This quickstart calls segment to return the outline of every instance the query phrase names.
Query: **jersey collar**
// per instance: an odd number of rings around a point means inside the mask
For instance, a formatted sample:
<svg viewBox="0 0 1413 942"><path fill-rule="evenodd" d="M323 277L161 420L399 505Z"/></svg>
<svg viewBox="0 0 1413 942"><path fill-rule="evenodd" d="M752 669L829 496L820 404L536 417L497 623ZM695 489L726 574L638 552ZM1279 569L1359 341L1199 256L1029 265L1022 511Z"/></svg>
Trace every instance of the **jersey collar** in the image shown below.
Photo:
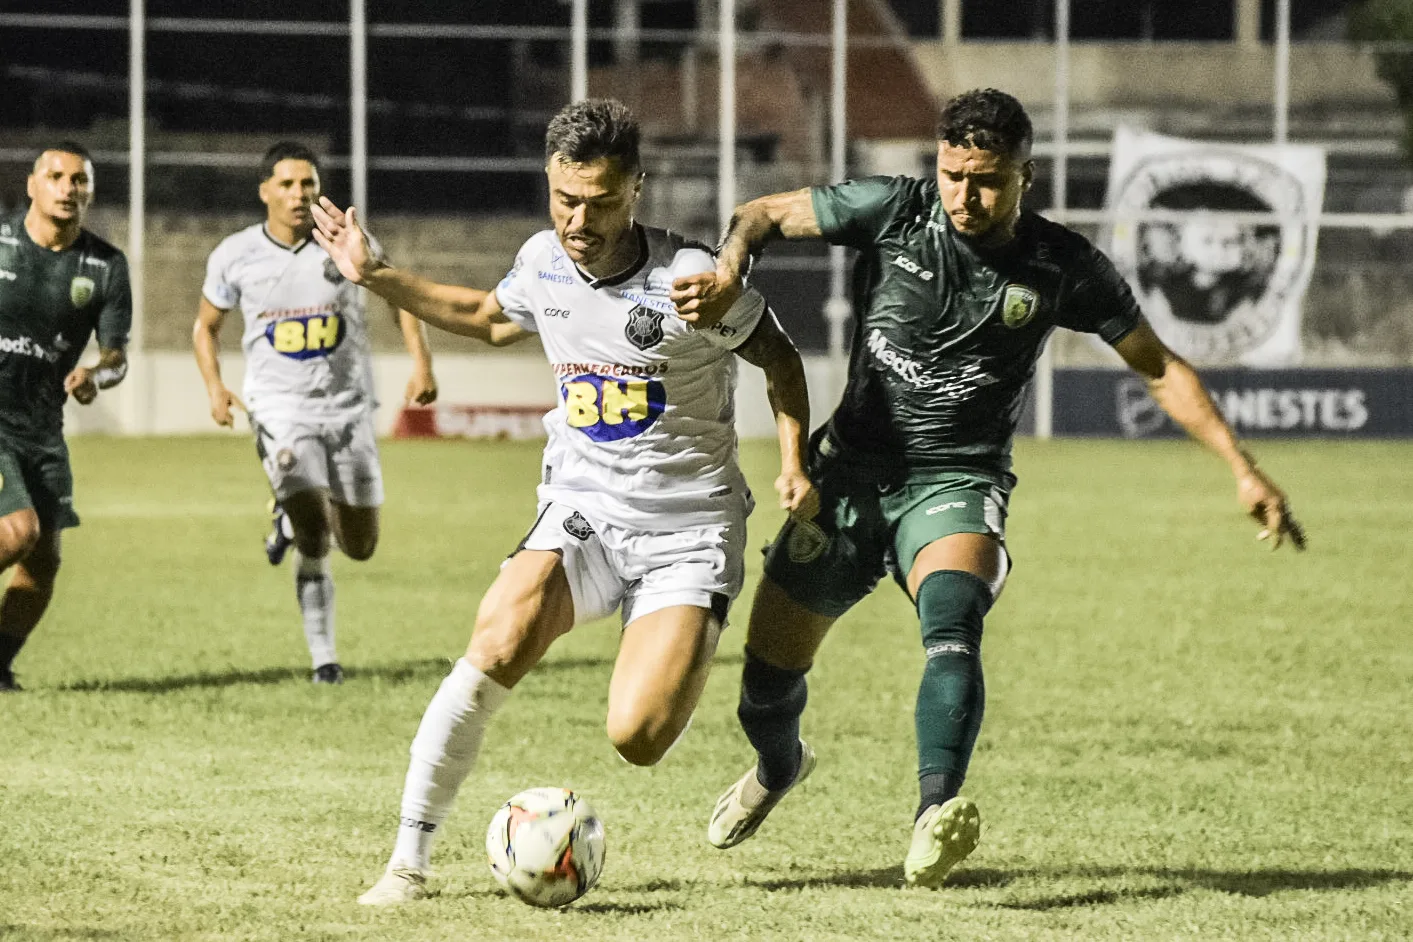
<svg viewBox="0 0 1413 942"><path fill-rule="evenodd" d="M596 289L603 287L614 287L622 284L633 278L644 266L647 262L649 257L649 251L645 232L642 226L635 222L633 226L638 242L638 254L633 263L625 269L617 274L601 278L595 278L574 263L575 270L591 289Z"/></svg>
<svg viewBox="0 0 1413 942"><path fill-rule="evenodd" d="M286 251L296 254L311 243L312 239L309 237L304 238L294 245L287 244L274 237L270 232L266 223L261 222L261 230L266 239L274 245Z"/></svg>

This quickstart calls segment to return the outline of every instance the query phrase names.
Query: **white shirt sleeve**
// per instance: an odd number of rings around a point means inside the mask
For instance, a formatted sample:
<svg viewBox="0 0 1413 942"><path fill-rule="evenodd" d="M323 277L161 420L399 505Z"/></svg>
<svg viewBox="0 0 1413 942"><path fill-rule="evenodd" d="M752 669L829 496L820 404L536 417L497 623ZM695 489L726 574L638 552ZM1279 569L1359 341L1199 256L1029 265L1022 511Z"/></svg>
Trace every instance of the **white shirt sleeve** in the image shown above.
<svg viewBox="0 0 1413 942"><path fill-rule="evenodd" d="M532 237L520 249L510 270L493 290L507 318L524 330L538 332L535 314L530 297L531 282L535 275L531 261L536 245L536 237Z"/></svg>
<svg viewBox="0 0 1413 942"><path fill-rule="evenodd" d="M698 331L702 336L715 346L728 350L735 350L749 339L769 309L764 298L754 287L746 286L741 295L718 324Z"/></svg>
<svg viewBox="0 0 1413 942"><path fill-rule="evenodd" d="M238 287L227 280L227 269L230 255L229 240L222 242L209 256L207 264L206 274L201 293L212 305L221 310L230 310L238 306L240 294Z"/></svg>

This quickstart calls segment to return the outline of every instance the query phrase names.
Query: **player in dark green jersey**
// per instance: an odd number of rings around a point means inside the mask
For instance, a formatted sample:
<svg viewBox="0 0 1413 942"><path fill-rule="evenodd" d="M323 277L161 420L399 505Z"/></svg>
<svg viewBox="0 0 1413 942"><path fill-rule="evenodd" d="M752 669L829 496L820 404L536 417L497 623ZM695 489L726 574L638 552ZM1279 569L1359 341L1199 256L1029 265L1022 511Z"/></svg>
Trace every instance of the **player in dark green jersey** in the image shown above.
<svg viewBox="0 0 1413 942"><path fill-rule="evenodd" d="M16 568L0 603L0 691L17 690L12 668L14 658L42 616L51 598L60 562L60 530L80 523L72 505L72 476L62 431L64 402L70 394L81 404L91 403L100 391L120 382L126 370L125 348L131 323L131 300L127 265L124 253L81 227L94 193L93 165L86 151L78 145L64 141L44 150L35 161L27 182L28 210L0 218L0 571ZM100 349L99 361L91 367L77 366L81 354L96 331Z"/></svg>
<svg viewBox="0 0 1413 942"><path fill-rule="evenodd" d="M1080 235L1020 208L1033 176L1031 123L1017 100L994 89L964 93L946 104L939 124L936 180L873 177L764 197L738 208L724 241L717 270L672 293L681 316L702 323L697 308L736 291L752 254L773 238L818 238L859 250L854 301L857 316L847 385L839 408L813 441L810 474L822 497L816 518L789 520L772 546L750 618L738 716L759 760L718 802L708 828L709 842L724 849L750 837L771 809L815 764L814 752L798 738L808 670L829 626L890 572L917 605L927 661L915 707L921 798L903 873L910 884L936 887L977 844L981 824L975 804L959 794L981 721L985 697L979 653L983 621L1011 568L1004 537L1008 497L1014 483L1009 455L1026 388L1047 335L1057 326L1097 334L1146 380L1155 399L1184 429L1229 462L1240 498L1274 548L1289 537L1298 548L1305 542L1282 493L1243 450L1191 367L1158 340L1113 264Z"/></svg>

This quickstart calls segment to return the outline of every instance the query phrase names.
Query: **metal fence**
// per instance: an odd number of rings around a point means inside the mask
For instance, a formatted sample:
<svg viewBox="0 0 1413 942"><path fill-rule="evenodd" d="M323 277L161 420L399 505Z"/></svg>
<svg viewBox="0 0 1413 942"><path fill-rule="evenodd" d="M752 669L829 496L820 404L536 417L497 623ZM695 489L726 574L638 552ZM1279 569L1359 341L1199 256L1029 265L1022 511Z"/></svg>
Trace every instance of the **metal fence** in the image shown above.
<svg viewBox="0 0 1413 942"><path fill-rule="evenodd" d="M850 35L847 0L828 0L830 30L807 34L739 28L735 0L716 0L716 19L690 28L589 28L587 0L566 3L561 22L536 25L370 22L363 0L348 2L347 19L288 20L147 16L143 0L131 0L128 17L0 12L0 31L126 38L124 71L0 63L5 80L63 96L104 96L122 116L95 130L101 207L96 223L128 250L134 269L136 350L184 348L206 254L223 235L257 219L253 144L295 134L329 154L326 190L363 207L392 252L438 278L484 285L497 279L525 235L542 225L545 203L539 144L545 118L560 104L589 92L593 50L632 42L644 57L674 62L677 84L636 89L647 100L669 98L695 133L652 142L643 217L712 240L735 202L754 195L843 177L861 164L844 122L848 48L909 45L905 34ZM1307 300L1306 358L1317 364L1413 363L1413 278L1406 263L1413 250L1413 178L1392 146L1341 145L1334 138L1316 269ZM1039 175L1034 207L1097 238L1109 221L1101 202L1109 142L1091 132L1071 133L1069 0L1055 0L1054 99L1037 152ZM758 273L804 348L844 355L846 255L815 246L772 252ZM780 49L811 49L830 56L829 90L767 135L738 125L739 63L762 60ZM227 74L153 74L148 65L150 46L193 42L197 36L250 47L253 61L294 61L294 67ZM508 106L462 105L454 94L437 95L439 79L471 65L489 47L511 62L518 91ZM1277 0L1270 141L1291 141L1289 0ZM1090 364L1098 356L1085 341L1061 336L1042 365L1038 387L1040 434L1047 433L1049 372L1055 364ZM252 135L201 131L201 116L216 111L247 114L259 125ZM151 147L148 116L154 104L190 112L190 129L165 129ZM440 144L439 127L456 140L496 141L482 153L450 153ZM32 148L6 142L0 160L17 166L32 157ZM396 344L396 332L384 324L374 334L380 348ZM915 172L931 174L923 142Z"/></svg>

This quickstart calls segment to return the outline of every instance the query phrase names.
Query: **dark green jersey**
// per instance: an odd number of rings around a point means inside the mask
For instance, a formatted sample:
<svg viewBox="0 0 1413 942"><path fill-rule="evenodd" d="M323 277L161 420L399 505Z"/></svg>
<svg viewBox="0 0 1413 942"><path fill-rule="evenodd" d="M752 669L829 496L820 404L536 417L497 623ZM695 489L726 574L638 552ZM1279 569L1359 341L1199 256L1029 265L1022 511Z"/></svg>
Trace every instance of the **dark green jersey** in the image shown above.
<svg viewBox="0 0 1413 942"><path fill-rule="evenodd" d="M999 249L982 251L956 233L941 206L935 182L903 177L871 177L812 189L813 207L825 240L860 250L854 283L855 327L848 382L830 427L850 460L884 473L915 476L962 467L1007 474L1012 440L1036 361L1048 334L1056 326L1097 334L1114 344L1139 324L1140 312L1130 290L1109 260L1078 234L1029 212L1022 215L1014 241Z"/></svg>
<svg viewBox="0 0 1413 942"><path fill-rule="evenodd" d="M95 330L102 348L125 348L131 324L131 296L127 260L122 252L85 229L69 248L56 252L37 246L24 227L24 211L0 219L0 438L45 441L61 435L65 377L73 370Z"/></svg>

